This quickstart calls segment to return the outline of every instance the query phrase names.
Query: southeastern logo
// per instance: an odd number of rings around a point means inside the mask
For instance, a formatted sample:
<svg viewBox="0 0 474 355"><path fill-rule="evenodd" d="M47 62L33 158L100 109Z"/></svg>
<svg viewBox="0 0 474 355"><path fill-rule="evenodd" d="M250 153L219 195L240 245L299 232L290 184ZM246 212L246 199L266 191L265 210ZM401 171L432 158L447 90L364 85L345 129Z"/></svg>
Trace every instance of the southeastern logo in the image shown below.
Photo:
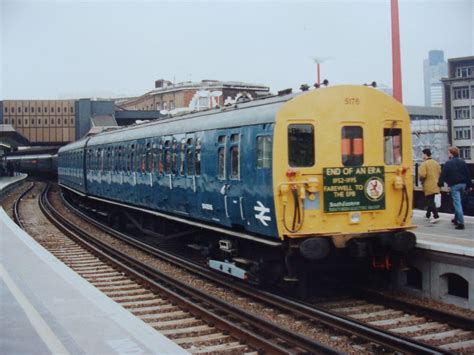
<svg viewBox="0 0 474 355"><path fill-rule="evenodd" d="M367 181L365 185L364 190L365 195L369 200L373 201L377 201L381 199L383 197L384 193L384 185L383 181L379 178L375 177L368 180Z"/></svg>

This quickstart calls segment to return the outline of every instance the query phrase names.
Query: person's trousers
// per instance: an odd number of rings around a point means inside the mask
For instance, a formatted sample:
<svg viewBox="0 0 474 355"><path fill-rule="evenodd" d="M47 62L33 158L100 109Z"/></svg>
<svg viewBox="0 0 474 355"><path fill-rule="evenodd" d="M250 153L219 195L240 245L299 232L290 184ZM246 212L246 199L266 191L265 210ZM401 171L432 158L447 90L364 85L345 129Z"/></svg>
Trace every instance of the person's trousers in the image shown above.
<svg viewBox="0 0 474 355"><path fill-rule="evenodd" d="M427 195L425 196L427 207L426 217L429 218L430 218L431 214L432 213L435 219L439 218L438 210L437 210L434 199L436 194L430 194L432 195Z"/></svg>
<svg viewBox="0 0 474 355"><path fill-rule="evenodd" d="M464 225L464 220L462 204L462 196L466 187L466 183L460 183L451 186L451 192L454 209L455 219L456 220L458 224L460 224Z"/></svg>

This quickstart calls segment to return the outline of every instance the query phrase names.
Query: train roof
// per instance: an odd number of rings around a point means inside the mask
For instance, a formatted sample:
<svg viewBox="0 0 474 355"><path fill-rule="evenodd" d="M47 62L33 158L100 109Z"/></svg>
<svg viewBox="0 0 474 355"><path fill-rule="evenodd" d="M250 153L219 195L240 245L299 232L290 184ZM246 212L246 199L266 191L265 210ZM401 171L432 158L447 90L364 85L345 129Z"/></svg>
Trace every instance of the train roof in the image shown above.
<svg viewBox="0 0 474 355"><path fill-rule="evenodd" d="M153 136L158 136L176 134L199 131L220 129L258 124L273 123L275 120L275 115L278 109L286 102L299 94L290 94L290 95L270 97L270 98L236 104L232 106L200 112L158 120L153 122L102 133L90 138L86 146L98 145L122 141L128 141Z"/></svg>

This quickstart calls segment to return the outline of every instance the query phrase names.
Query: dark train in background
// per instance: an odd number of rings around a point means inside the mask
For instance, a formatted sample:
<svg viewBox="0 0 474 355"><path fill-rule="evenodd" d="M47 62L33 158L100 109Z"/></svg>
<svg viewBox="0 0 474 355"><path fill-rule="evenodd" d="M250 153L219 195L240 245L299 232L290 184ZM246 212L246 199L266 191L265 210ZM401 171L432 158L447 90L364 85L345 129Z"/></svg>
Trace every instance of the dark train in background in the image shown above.
<svg viewBox="0 0 474 355"><path fill-rule="evenodd" d="M36 154L10 155L4 157L2 162L3 170L5 175L12 175L13 171L16 172L25 173L31 176L40 177L55 177L57 174L57 154L53 153L40 153Z"/></svg>
<svg viewBox="0 0 474 355"><path fill-rule="evenodd" d="M178 224L187 224L193 233L176 232L170 236L185 239L187 244L207 252L210 267L243 279L258 283L298 282L319 271L355 265L389 269L392 259L415 247L416 239L411 230L413 183L411 136L408 113L402 105L392 98L370 87L360 86L334 86L302 93L277 96L102 133L67 145L58 151L58 178L60 186L108 216L111 223L131 223L144 233L159 238Z"/></svg>

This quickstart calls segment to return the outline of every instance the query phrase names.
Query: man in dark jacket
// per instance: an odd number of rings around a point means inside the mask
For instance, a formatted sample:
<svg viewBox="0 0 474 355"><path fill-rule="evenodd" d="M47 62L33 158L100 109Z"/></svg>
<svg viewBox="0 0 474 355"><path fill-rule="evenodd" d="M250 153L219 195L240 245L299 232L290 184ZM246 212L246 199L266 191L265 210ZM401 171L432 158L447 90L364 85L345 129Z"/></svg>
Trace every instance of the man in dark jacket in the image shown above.
<svg viewBox="0 0 474 355"><path fill-rule="evenodd" d="M459 158L459 149L456 147L450 147L448 151L449 160L444 165L437 185L441 187L446 182L450 188L455 212L455 216L452 222L456 225L456 229L464 229L464 220L462 204L462 200L461 199L465 189L471 189L471 182L467 165L463 160Z"/></svg>

